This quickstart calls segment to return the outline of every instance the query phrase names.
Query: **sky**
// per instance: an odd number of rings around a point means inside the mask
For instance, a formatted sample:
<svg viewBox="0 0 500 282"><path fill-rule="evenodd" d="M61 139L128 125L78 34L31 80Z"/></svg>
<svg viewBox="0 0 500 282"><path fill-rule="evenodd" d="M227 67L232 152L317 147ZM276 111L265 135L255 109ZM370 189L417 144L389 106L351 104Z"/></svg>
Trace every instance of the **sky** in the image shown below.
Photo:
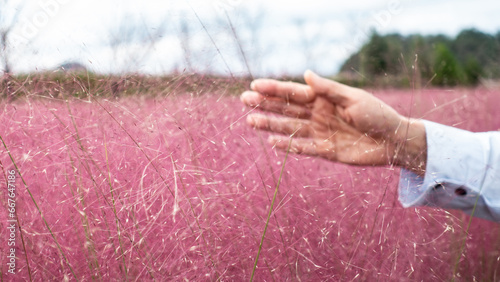
<svg viewBox="0 0 500 282"><path fill-rule="evenodd" d="M52 70L63 63L78 62L97 73L118 73L137 72L151 74L163 74L173 72L210 72L228 75L297 75L309 68L326 75L335 74L343 62L367 40L372 28L383 34L395 32L407 35L412 33L456 35L463 28L475 28L484 32L497 33L500 29L500 1L440 1L422 0L418 1L398 0L305 1L188 0L167 1L153 0L91 0L81 1L59 0L0 0L0 26L6 27L14 21L5 52L15 73Z"/></svg>

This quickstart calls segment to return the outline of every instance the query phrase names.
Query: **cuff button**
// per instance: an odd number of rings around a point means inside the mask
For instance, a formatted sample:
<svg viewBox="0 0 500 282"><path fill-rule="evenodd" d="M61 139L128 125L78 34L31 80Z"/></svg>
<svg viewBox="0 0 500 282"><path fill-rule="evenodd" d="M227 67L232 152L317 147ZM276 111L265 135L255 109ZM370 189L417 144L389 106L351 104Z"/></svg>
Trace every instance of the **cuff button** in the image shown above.
<svg viewBox="0 0 500 282"><path fill-rule="evenodd" d="M434 185L433 190L437 190L444 189L444 185L440 183L438 183Z"/></svg>
<svg viewBox="0 0 500 282"><path fill-rule="evenodd" d="M457 188L455 191L455 194L459 196L463 196L467 195L467 191L465 189L461 188Z"/></svg>

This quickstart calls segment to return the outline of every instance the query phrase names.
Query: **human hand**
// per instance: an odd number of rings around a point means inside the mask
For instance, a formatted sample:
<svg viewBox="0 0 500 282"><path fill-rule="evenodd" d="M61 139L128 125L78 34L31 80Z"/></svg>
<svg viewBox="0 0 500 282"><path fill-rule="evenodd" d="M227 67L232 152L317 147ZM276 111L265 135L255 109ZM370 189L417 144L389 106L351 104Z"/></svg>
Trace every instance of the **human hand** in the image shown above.
<svg viewBox="0 0 500 282"><path fill-rule="evenodd" d="M365 91L322 78L310 71L306 71L304 75L307 85L290 82L285 82L269 79L257 79L251 84L252 91L245 91L240 98L247 105L260 108L265 111L273 112L286 116L281 117L259 114L248 115L247 122L256 128L281 134L294 136L290 148L291 152L322 157L334 161L356 165L400 165L421 175L425 170L426 152L425 128L422 122L401 116L392 108L377 98ZM269 137L269 142L280 149L286 150L288 146L288 137L281 135L273 135Z"/></svg>

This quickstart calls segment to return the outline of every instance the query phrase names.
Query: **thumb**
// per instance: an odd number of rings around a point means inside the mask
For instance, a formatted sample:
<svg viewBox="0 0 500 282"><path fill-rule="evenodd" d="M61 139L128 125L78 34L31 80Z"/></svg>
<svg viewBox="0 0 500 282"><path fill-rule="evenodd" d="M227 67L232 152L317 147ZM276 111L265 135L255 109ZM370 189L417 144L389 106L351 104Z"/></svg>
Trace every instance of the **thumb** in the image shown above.
<svg viewBox="0 0 500 282"><path fill-rule="evenodd" d="M348 106L355 98L359 96L359 92L358 89L342 84L338 82L321 77L315 73L308 69L304 74L304 78L306 82L311 88L314 92L320 96L324 96L334 104L338 104L342 106Z"/></svg>

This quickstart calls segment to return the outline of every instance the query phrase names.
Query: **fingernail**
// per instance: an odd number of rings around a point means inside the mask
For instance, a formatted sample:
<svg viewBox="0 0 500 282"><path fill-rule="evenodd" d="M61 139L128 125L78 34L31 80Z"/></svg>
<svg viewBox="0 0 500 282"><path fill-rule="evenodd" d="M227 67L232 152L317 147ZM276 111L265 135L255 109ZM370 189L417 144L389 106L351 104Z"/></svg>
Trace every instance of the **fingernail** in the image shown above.
<svg viewBox="0 0 500 282"><path fill-rule="evenodd" d="M250 88L255 91L255 83L256 85L255 81L252 81L250 85Z"/></svg>
<svg viewBox="0 0 500 282"><path fill-rule="evenodd" d="M270 136L267 141L269 142L267 143L273 146L275 146L278 142L279 141L276 137L272 136Z"/></svg>
<svg viewBox="0 0 500 282"><path fill-rule="evenodd" d="M246 103L247 99L247 91L243 92L240 96L240 101L244 103Z"/></svg>
<svg viewBox="0 0 500 282"><path fill-rule="evenodd" d="M256 106L260 103L259 96L257 93L249 91L247 91L243 93L240 98L242 102L243 102L249 106L255 107Z"/></svg>
<svg viewBox="0 0 500 282"><path fill-rule="evenodd" d="M247 123L252 126L255 126L255 122L256 123L255 119L252 115L248 115L246 119Z"/></svg>

